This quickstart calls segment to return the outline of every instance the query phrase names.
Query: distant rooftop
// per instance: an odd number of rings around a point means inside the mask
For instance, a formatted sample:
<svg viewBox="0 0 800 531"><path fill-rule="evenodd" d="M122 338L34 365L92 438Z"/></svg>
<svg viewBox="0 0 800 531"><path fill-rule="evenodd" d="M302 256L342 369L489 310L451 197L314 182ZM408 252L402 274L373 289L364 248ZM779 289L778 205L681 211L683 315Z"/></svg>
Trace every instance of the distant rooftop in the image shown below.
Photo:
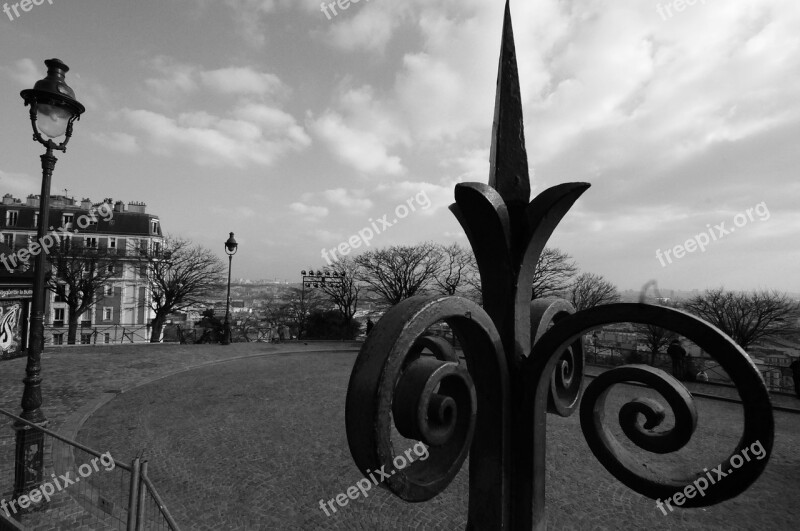
<svg viewBox="0 0 800 531"><path fill-rule="evenodd" d="M69 208L88 210L94 207L98 207L104 204L108 204L113 206L115 212L139 213L146 214L146 203L135 201L128 202L126 207L124 201L115 201L111 198L106 198L100 202L94 202L87 198L84 198L79 201L73 197L69 197L64 195L50 195L50 207L54 208L71 209ZM2 199L2 206L23 207L32 207L39 208L40 195L29 194L25 201L14 197L11 193L6 193Z"/></svg>

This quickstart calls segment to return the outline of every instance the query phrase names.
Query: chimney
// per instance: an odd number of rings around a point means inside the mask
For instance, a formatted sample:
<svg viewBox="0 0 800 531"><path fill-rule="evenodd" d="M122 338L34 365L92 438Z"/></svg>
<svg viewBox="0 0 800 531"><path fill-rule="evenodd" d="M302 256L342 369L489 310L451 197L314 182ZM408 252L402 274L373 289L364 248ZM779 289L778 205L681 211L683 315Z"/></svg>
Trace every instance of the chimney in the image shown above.
<svg viewBox="0 0 800 531"><path fill-rule="evenodd" d="M133 201L128 203L128 212L137 213L145 213L146 204L142 202L133 202Z"/></svg>
<svg viewBox="0 0 800 531"><path fill-rule="evenodd" d="M93 204L91 200L90 199L84 198L81 202L81 209L89 210L92 208Z"/></svg>
<svg viewBox="0 0 800 531"><path fill-rule="evenodd" d="M114 211L117 212L125 212L125 206L124 202L120 201L116 201L114 205Z"/></svg>
<svg viewBox="0 0 800 531"><path fill-rule="evenodd" d="M12 195L13 194L7 193L3 196L3 205L10 205L14 203L14 199Z"/></svg>
<svg viewBox="0 0 800 531"><path fill-rule="evenodd" d="M32 207L38 207L39 205L39 197L32 194L29 194L26 201L26 205Z"/></svg>

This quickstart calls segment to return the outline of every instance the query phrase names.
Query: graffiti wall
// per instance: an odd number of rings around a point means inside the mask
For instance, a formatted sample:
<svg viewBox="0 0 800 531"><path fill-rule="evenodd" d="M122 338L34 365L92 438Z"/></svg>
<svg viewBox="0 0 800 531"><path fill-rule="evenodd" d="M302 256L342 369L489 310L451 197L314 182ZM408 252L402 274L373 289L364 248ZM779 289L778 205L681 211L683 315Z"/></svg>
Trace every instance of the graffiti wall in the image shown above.
<svg viewBox="0 0 800 531"><path fill-rule="evenodd" d="M21 347L21 304L19 300L4 300L0 299L0 358L8 358L15 357L19 354Z"/></svg>

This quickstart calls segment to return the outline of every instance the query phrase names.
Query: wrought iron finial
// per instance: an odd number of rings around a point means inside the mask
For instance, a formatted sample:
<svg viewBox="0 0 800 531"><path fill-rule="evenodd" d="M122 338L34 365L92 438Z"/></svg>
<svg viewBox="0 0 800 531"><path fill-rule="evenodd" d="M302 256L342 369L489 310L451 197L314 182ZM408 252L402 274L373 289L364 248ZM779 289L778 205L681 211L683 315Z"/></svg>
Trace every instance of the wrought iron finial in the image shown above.
<svg viewBox="0 0 800 531"><path fill-rule="evenodd" d="M533 276L539 258L553 230L590 184L578 182L555 185L531 199L519 86L509 6L506 2L492 141L490 183L462 183L455 186L455 203L450 207L464 229L476 258L482 283L483 307L461 297L411 297L392 308L376 323L358 355L349 381L345 412L348 443L356 465L366 475L372 470L390 467L402 448L393 448L393 431L429 445L430 458L399 471L381 484L407 501L426 501L441 492L457 474L469 451L470 471L468 530L542 530L545 520L546 412L569 416L580 409L581 426L588 445L601 464L629 488L652 498L665 498L702 476L701 472L680 476L652 473L614 437L606 422L605 401L609 388L618 383L634 380L654 389L668 405L675 420L674 427L664 430L665 407L653 400L635 399L621 407L618 419L623 433L633 445L656 454L673 452L685 446L695 432L697 417L691 393L664 371L641 365L629 365L606 371L582 391L583 366L582 336L603 325L624 322L661 326L692 340L722 366L735 384L744 404L743 435L731 454L759 441L767 456L747 463L738 474L741 482L721 482L683 507L705 506L727 500L743 492L763 472L772 450L774 428L770 399L762 377L745 352L717 328L689 314L667 307L636 303L611 304L577 312L566 300L552 299L531 300ZM463 348L464 362L447 345L426 336L427 328L443 320L450 326Z"/></svg>

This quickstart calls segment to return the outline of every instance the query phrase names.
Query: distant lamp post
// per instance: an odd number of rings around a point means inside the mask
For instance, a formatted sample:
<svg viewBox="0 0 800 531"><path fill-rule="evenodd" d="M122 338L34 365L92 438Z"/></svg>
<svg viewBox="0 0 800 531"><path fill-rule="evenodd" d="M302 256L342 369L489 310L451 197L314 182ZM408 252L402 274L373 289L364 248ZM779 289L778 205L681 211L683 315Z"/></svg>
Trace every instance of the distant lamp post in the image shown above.
<svg viewBox="0 0 800 531"><path fill-rule="evenodd" d="M324 271L320 270L315 271L312 269L301 271L302 280L301 299L301 310L302 314L301 319L304 320L306 311L305 306L305 292L306 288L315 288L327 286L331 286L341 284L343 275L336 272L331 273L327 270ZM300 339L300 331L298 331L298 339Z"/></svg>
<svg viewBox="0 0 800 531"><path fill-rule="evenodd" d="M47 76L36 82L33 88L20 91L25 105L30 107L29 115L33 131L33 139L46 147L46 153L40 156L43 170L36 241L42 242L49 224L49 206L51 179L57 158L53 154L54 150L65 152L67 143L71 137L73 124L86 109L75 98L74 90L65 83L65 74L70 68L58 59L45 60ZM46 253L40 252L35 258L33 293L31 305L30 336L22 402L22 418L39 425L45 426L48 422L41 410L41 356L44 346L44 334L43 317L45 298ZM20 494L41 484L43 472L43 435L20 422L13 426L16 431L15 493ZM52 140L63 136L63 142L57 143Z"/></svg>
<svg viewBox="0 0 800 531"><path fill-rule="evenodd" d="M227 291L226 313L225 317L222 344L225 345L229 345L231 341L230 312L230 294L231 276L232 258L238 249L238 244L234 238L234 233L230 231L230 235L228 239L225 243L225 251L229 258L229 265Z"/></svg>

